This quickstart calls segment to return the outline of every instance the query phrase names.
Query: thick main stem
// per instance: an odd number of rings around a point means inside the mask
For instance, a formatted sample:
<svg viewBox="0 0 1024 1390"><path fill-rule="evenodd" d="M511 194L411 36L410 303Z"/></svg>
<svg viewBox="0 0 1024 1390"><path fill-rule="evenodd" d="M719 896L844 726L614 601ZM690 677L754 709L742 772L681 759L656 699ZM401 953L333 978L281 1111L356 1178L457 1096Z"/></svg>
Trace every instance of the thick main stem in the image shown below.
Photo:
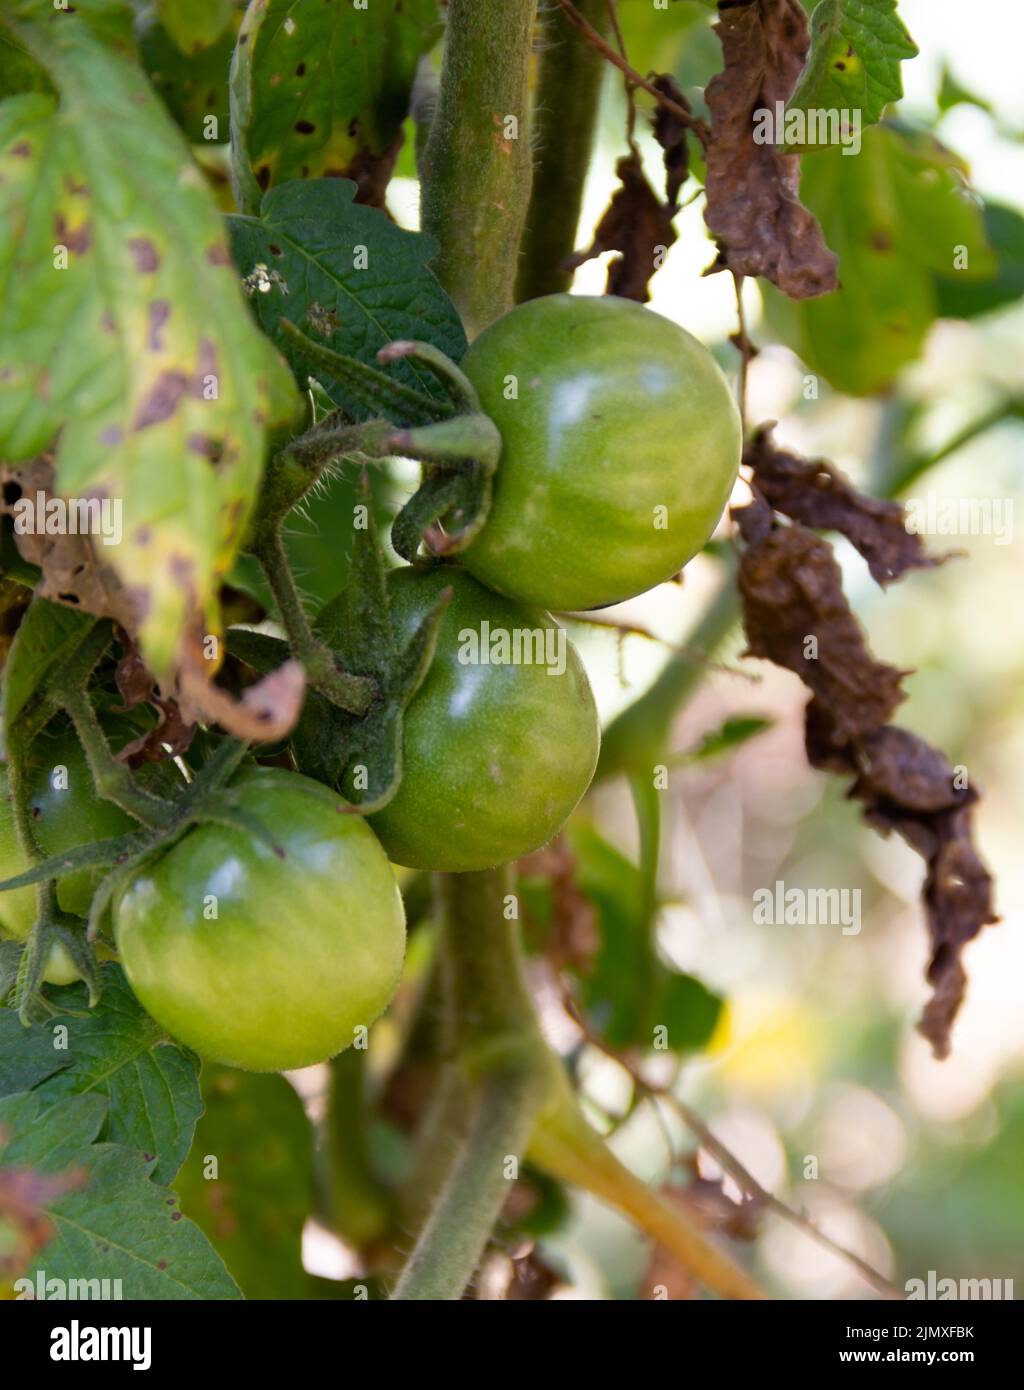
<svg viewBox="0 0 1024 1390"><path fill-rule="evenodd" d="M425 152L422 215L424 229L436 237L440 247L434 268L459 309L471 337L512 307L521 236L529 200L531 177L528 107L528 76L536 0L450 0L440 93Z"/></svg>
<svg viewBox="0 0 1024 1390"><path fill-rule="evenodd" d="M522 972L517 922L505 915L511 887L510 870L503 868L484 872L443 876L440 880L444 913L442 955L446 1017L445 1047L452 1072L437 1099L451 1125L458 1121L459 1134L434 1133L434 1147L439 1157L456 1137L458 1145L434 1205L392 1297L401 1300L458 1299L470 1281L518 1172L518 1165L550 1087L549 1062Z"/></svg>
<svg viewBox="0 0 1024 1390"><path fill-rule="evenodd" d="M573 274L561 267L574 250L586 176L589 167L606 62L559 7L546 15L536 101L536 159L516 290L517 301L568 290ZM578 10L601 35L611 27L608 0L579 0Z"/></svg>

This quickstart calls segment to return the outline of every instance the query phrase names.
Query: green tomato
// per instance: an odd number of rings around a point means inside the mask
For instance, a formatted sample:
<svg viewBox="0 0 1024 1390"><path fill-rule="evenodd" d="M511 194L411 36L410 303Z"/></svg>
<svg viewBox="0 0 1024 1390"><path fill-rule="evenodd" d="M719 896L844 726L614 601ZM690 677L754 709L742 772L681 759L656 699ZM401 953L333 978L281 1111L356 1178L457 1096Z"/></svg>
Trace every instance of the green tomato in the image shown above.
<svg viewBox="0 0 1024 1390"><path fill-rule="evenodd" d="M627 599L673 576L702 548L717 524L736 478L741 450L741 422L727 382L707 349L684 329L634 302L614 297L593 298L558 294L524 303L493 324L474 341L461 365L503 438L492 507L482 531L459 556L466 569L488 587L522 601L558 611L591 609Z"/></svg>
<svg viewBox="0 0 1024 1390"><path fill-rule="evenodd" d="M126 976L144 1007L176 1038L209 1059L256 1072L301 1068L331 1057L353 1042L357 1027L370 1025L389 1003L400 978L406 931L401 896L386 856L369 826L317 782L283 770L251 767L231 782L239 808L267 826L282 853L233 827L211 824L194 827L152 864L141 870L114 904L115 937Z"/></svg>
<svg viewBox="0 0 1024 1390"><path fill-rule="evenodd" d="M459 568L443 565L428 569L406 567L393 571L388 578L392 610L409 636L447 585L455 592L440 624L436 654L426 679L408 707L404 720L402 781L393 800L369 819L393 862L417 868L450 871L479 870L520 857L541 847L559 830L590 784L601 744L597 714L586 672L564 631L544 612L529 609L486 590ZM553 664L502 659L501 642L520 643L520 656L551 656Z"/></svg>

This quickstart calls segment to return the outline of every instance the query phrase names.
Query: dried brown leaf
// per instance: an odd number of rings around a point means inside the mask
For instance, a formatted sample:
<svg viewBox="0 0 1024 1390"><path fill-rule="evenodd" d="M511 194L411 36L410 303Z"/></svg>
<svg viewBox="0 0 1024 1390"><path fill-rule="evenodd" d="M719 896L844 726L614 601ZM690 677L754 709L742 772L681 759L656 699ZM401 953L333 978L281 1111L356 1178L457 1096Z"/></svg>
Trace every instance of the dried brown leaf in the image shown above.
<svg viewBox="0 0 1024 1390"><path fill-rule="evenodd" d="M963 783L942 753L911 732L888 723L903 698L901 672L874 659L842 590L841 573L829 545L802 522L840 530L859 548L880 584L930 562L917 540L903 531L901 510L859 495L828 465L773 451L768 431L760 431L746 457L754 473L754 502L735 513L746 546L740 562L739 584L749 651L796 673L814 694L806 709L806 745L809 762L818 769L855 777L848 794L862 803L866 822L881 833L897 832L925 861L924 906L932 950L926 977L934 990L919 1026L939 1058L948 1055L951 1026L962 1001L966 980L960 953L985 925L995 922L992 880L972 841L971 818L978 794ZM772 505L796 520L780 525Z"/></svg>
<svg viewBox="0 0 1024 1390"><path fill-rule="evenodd" d="M906 530L904 509L900 504L858 492L844 475L825 460L805 460L774 445L770 427L759 429L744 452L744 462L751 467L756 487L775 510L808 527L837 531L846 537L863 556L875 581L883 588L912 568L927 568L942 563L942 559L929 555L920 536Z"/></svg>
<svg viewBox="0 0 1024 1390"><path fill-rule="evenodd" d="M837 257L828 248L818 222L799 200L800 156L781 154L774 145L755 143L752 112L788 100L803 66L810 43L807 22L799 0L740 0L720 8L715 30L722 47L725 67L705 88L705 98L713 121L707 150L705 219L721 250L714 269L727 268L737 275L763 276L796 300L823 294L838 288Z"/></svg>

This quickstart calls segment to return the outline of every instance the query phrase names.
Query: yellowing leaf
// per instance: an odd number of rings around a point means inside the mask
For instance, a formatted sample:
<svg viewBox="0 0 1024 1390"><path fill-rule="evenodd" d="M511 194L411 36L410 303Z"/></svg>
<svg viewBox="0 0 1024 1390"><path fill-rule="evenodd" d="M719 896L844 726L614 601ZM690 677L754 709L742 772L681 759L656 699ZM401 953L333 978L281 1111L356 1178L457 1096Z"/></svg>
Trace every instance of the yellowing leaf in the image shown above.
<svg viewBox="0 0 1024 1390"><path fill-rule="evenodd" d="M121 510L123 532L117 543L93 545L124 586L146 659L161 680L174 673L185 636L217 630L216 587L235 557L261 474L267 432L293 415L299 401L287 370L252 321L230 259L222 221L185 144L136 66L109 41L112 7L100 0L69 11L55 10L44 0L19 0L2 16L17 38L48 70L61 97L27 93L0 104L0 453L14 464L32 457L56 441L57 492L66 497L107 499Z"/></svg>

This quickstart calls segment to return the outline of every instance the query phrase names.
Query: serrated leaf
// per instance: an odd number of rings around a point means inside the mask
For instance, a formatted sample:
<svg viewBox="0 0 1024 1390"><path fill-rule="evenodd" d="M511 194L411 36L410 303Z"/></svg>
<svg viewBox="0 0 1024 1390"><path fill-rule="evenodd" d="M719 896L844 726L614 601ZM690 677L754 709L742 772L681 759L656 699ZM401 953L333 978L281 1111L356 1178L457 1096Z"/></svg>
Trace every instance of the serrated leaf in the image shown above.
<svg viewBox="0 0 1024 1390"><path fill-rule="evenodd" d="M55 1232L25 1276L32 1279L39 1270L48 1280L120 1280L125 1299L235 1299L240 1292L205 1235L179 1212L175 1196L151 1180L151 1165L138 1153L114 1143L92 1143L103 1125L108 1104L101 1095L75 1095L46 1108L38 1094L29 1092L0 1100L0 1126L8 1140L0 1155L0 1167L29 1168L46 1175L71 1171L84 1184L45 1203L45 1213Z"/></svg>
<svg viewBox="0 0 1024 1390"><path fill-rule="evenodd" d="M196 1143L176 1183L183 1211L204 1230L249 1299L309 1297L308 1278L301 1259L302 1230L314 1201L313 1135L301 1102L290 1084L280 1075L246 1073L226 1068L206 1066L203 1075L205 1110L196 1132ZM216 1176L211 1176L210 1157L217 1159Z"/></svg>
<svg viewBox="0 0 1024 1390"><path fill-rule="evenodd" d="M357 7L349 3L296 5L293 0L253 0L246 13L231 79L233 157L241 207L254 211L261 191L291 179L345 176L360 183L360 201L380 207L400 142L418 62L441 34L437 0L373 0L372 5Z"/></svg>
<svg viewBox="0 0 1024 1390"><path fill-rule="evenodd" d="M304 383L309 372L301 354L279 326L283 318L329 349L375 367L378 350L398 338L428 341L457 361L466 351L466 337L455 308L428 266L437 249L431 238L398 228L377 210L354 204L355 185L347 180L321 179L285 184L271 190L263 200L258 217L236 216L228 218L234 259L243 277L251 277L260 265L265 272L253 289L252 306L261 325L289 360L299 380ZM395 379L444 400L443 388L432 374L403 359L386 369ZM320 378L332 399L359 420L368 418L368 411L336 381Z"/></svg>
<svg viewBox="0 0 1024 1390"><path fill-rule="evenodd" d="M227 253L221 219L183 140L138 69L119 48L129 41L113 23L119 12L96 2L59 11L43 0L17 0L2 15L17 37L47 68L61 94L59 105L39 94L14 97L0 107L0 453L13 461L26 460L47 447L59 431L57 488L64 496L107 498L125 508L122 542L95 548L125 586L148 664L162 680L174 671L184 632L197 621L205 632L217 631L216 585L237 552L260 474L267 430L290 419L299 402L278 358L250 320ZM92 26L116 32L104 43Z"/></svg>
<svg viewBox="0 0 1024 1390"><path fill-rule="evenodd" d="M214 44L228 26L232 16L232 0L155 0L156 10L163 25L183 54L196 54Z"/></svg>
<svg viewBox="0 0 1024 1390"><path fill-rule="evenodd" d="M201 1109L197 1058L169 1039L166 1034L139 1005L117 965L107 964L101 968L102 995L94 1008L88 1008L84 986L78 985L51 992L50 1003L58 1009L56 1016L23 1031L22 1063L12 1080L45 1062L48 1050L58 1063L36 1081L22 1083L18 1089L33 1087L47 1105L72 1094L100 1094L109 1100L108 1120L104 1138L134 1148L155 1159L154 1176L158 1182L171 1182L188 1152ZM55 1028L67 1029L67 1050L55 1051ZM8 1037L13 1034L8 1010L0 1010L0 1026Z"/></svg>
<svg viewBox="0 0 1024 1390"><path fill-rule="evenodd" d="M877 123L888 103L899 100L903 94L900 63L916 56L919 51L896 12L897 0L822 0L811 17L811 49L795 90L786 105L786 111L858 111L863 125ZM803 148L816 148L812 143Z"/></svg>
<svg viewBox="0 0 1024 1390"><path fill-rule="evenodd" d="M886 388L905 364L917 358L939 309L934 276L945 271L972 281L990 279L996 268L978 205L970 196L959 161L932 137L885 125L865 130L860 155L848 158L835 149L804 162L801 198L820 220L829 245L839 254L840 289L829 295L795 304L764 286L765 305L772 330L815 372L822 374L837 390L864 396Z"/></svg>
<svg viewBox="0 0 1024 1390"><path fill-rule="evenodd" d="M2 711L6 726L10 727L50 671L62 664L71 656L94 625L95 620L91 615L36 596L25 613L14 639L3 673Z"/></svg>

